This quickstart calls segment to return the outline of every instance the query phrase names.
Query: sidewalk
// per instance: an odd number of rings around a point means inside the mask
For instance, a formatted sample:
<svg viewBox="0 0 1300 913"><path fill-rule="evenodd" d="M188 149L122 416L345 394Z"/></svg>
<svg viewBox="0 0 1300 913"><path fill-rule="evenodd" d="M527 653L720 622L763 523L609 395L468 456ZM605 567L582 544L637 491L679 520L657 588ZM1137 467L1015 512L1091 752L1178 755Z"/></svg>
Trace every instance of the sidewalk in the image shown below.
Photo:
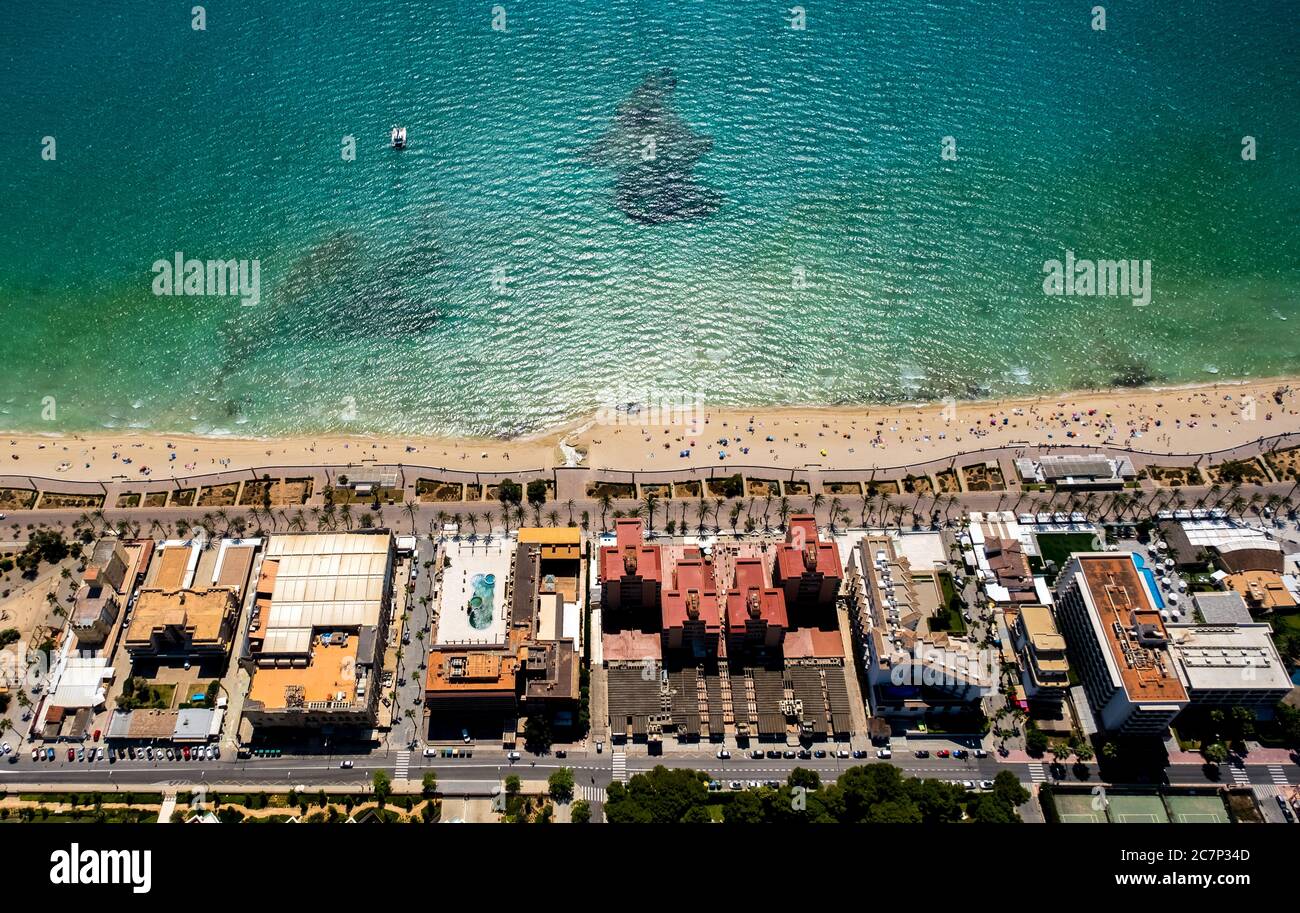
<svg viewBox="0 0 1300 913"><path fill-rule="evenodd" d="M1256 748L1249 751L1242 760L1245 765L1270 765L1279 764L1283 765L1296 763L1293 759L1293 753L1287 749ZM1204 756L1198 752L1188 752L1177 750L1169 750L1169 760L1171 764L1189 764L1202 765L1206 763Z"/></svg>

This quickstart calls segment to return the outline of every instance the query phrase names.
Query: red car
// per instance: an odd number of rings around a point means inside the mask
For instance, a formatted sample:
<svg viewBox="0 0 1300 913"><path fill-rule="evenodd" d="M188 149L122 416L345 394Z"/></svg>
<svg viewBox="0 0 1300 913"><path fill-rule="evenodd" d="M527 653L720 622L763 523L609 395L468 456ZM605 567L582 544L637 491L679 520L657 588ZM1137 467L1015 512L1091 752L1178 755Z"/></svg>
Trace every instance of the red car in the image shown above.
<svg viewBox="0 0 1300 913"><path fill-rule="evenodd" d="M937 756L940 758L949 758L950 754L949 750L944 749L937 752Z"/></svg>
<svg viewBox="0 0 1300 913"><path fill-rule="evenodd" d="M183 749L183 755L185 760L190 760L190 749L187 747Z"/></svg>
<svg viewBox="0 0 1300 913"><path fill-rule="evenodd" d="M73 748L69 748L67 754L67 758L70 762L75 760L75 752Z"/></svg>
<svg viewBox="0 0 1300 913"><path fill-rule="evenodd" d="M93 735L93 741L97 743L100 739L101 734L101 730L95 729Z"/></svg>

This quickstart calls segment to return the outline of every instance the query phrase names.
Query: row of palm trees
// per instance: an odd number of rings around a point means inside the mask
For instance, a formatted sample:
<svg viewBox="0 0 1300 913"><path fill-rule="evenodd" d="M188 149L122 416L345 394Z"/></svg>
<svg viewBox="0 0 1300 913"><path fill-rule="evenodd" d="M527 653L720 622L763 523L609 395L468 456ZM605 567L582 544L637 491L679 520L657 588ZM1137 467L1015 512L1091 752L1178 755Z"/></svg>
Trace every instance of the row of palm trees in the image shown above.
<svg viewBox="0 0 1300 913"><path fill-rule="evenodd" d="M850 523L854 516L839 497L828 498L820 492L797 500L787 496L716 497L665 502L657 494L647 492L632 509L615 509L615 499L605 492L595 500L600 512L600 530L608 530L611 516L642 518L652 533L662 527L669 535L690 532L722 534L724 528L739 536L741 532L770 534L785 529L795 509L810 510L831 535ZM1033 513L1048 512L1081 513L1090 522L1132 522L1152 518L1161 511L1191 508L1218 508L1238 516L1296 509L1298 482L1285 494L1255 492L1243 496L1240 480L1227 485L1216 482L1196 494L1177 488L1110 492L1026 491L1000 493L996 509ZM194 519L135 521L123 519L110 523L101 508L81 515L78 525L98 533L113 528L121 535L182 535L202 528L211 537L267 532L372 528L384 524L384 508L381 504L356 515L351 504L327 504L294 510L255 505L234 510L218 509ZM856 518L860 526L950 525L954 508L961 512L964 494L928 492L913 496L874 491L858 500ZM573 499L546 509L544 503L502 503L497 511L438 512L428 527L432 534L449 522L467 526L476 538L480 524L509 533L512 527L558 525L563 518L569 526L590 527L588 513L576 517ZM417 532L418 503L408 500L400 509L408 516L412 533Z"/></svg>

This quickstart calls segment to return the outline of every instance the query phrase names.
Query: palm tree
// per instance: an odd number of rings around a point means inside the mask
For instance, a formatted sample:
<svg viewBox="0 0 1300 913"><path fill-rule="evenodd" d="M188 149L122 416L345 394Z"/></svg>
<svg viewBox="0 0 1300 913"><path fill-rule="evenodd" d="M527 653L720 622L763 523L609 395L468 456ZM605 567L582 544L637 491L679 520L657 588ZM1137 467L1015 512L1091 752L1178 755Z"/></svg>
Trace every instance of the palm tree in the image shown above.
<svg viewBox="0 0 1300 913"><path fill-rule="evenodd" d="M571 527L576 525L574 521L573 513L574 509L574 500L569 498L566 502L566 506L568 513L568 525Z"/></svg>
<svg viewBox="0 0 1300 913"><path fill-rule="evenodd" d="M833 536L836 532L836 524L841 508L841 502L838 496L832 498L830 505L830 512L828 527L830 532Z"/></svg>
<svg viewBox="0 0 1300 913"><path fill-rule="evenodd" d="M477 538L477 523L479 519L478 514L471 512L466 515L466 521L469 525L471 530L471 538Z"/></svg>
<svg viewBox="0 0 1300 913"><path fill-rule="evenodd" d="M607 490L603 490L597 499L601 509L601 527L602 531L607 530L607 515L612 506L612 497Z"/></svg>
<svg viewBox="0 0 1300 913"><path fill-rule="evenodd" d="M790 499L782 494L779 504L778 514L780 518L780 525L782 529L786 529L788 518L791 512L791 508Z"/></svg>
<svg viewBox="0 0 1300 913"><path fill-rule="evenodd" d="M817 513L824 502L825 498L823 493L819 491L813 494L811 499L812 511L815 522Z"/></svg>
<svg viewBox="0 0 1300 913"><path fill-rule="evenodd" d="M556 526L558 519L558 513L555 509L551 509L547 515L548 524L552 527Z"/></svg>
<svg viewBox="0 0 1300 913"><path fill-rule="evenodd" d="M709 502L703 499L696 503L696 508L698 524L698 530L699 534L703 535L705 528L705 523L709 513Z"/></svg>
<svg viewBox="0 0 1300 913"><path fill-rule="evenodd" d="M657 503L657 496L653 493L646 493L643 499L643 505L645 514L647 521L647 527L650 532L653 532L654 526L654 515Z"/></svg>
<svg viewBox="0 0 1300 913"><path fill-rule="evenodd" d="M409 501L402 505L410 520L412 535L414 535L416 531L415 517L417 512L417 508L414 501Z"/></svg>

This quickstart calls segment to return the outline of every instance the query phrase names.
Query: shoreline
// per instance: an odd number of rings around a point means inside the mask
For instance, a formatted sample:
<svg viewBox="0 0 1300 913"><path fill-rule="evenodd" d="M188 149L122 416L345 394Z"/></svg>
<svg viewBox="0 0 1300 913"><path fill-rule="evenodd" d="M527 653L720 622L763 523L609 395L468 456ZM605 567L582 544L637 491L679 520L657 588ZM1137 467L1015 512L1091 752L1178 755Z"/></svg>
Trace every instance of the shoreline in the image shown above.
<svg viewBox="0 0 1300 913"><path fill-rule="evenodd" d="M0 475L91 481L150 479L277 466L294 467L372 463L379 465L409 464L463 471L501 472L547 470L580 459L583 468L655 472L681 465L865 468L921 463L999 446L1097 445L1174 455L1217 452L1262 438L1300 431L1300 376L1194 384L1080 391L1012 398L888 404L701 408L667 423L651 422L657 416L628 413L586 415L533 434L509 438L406 436L377 434L253 437L148 431L8 432L1 434Z"/></svg>

